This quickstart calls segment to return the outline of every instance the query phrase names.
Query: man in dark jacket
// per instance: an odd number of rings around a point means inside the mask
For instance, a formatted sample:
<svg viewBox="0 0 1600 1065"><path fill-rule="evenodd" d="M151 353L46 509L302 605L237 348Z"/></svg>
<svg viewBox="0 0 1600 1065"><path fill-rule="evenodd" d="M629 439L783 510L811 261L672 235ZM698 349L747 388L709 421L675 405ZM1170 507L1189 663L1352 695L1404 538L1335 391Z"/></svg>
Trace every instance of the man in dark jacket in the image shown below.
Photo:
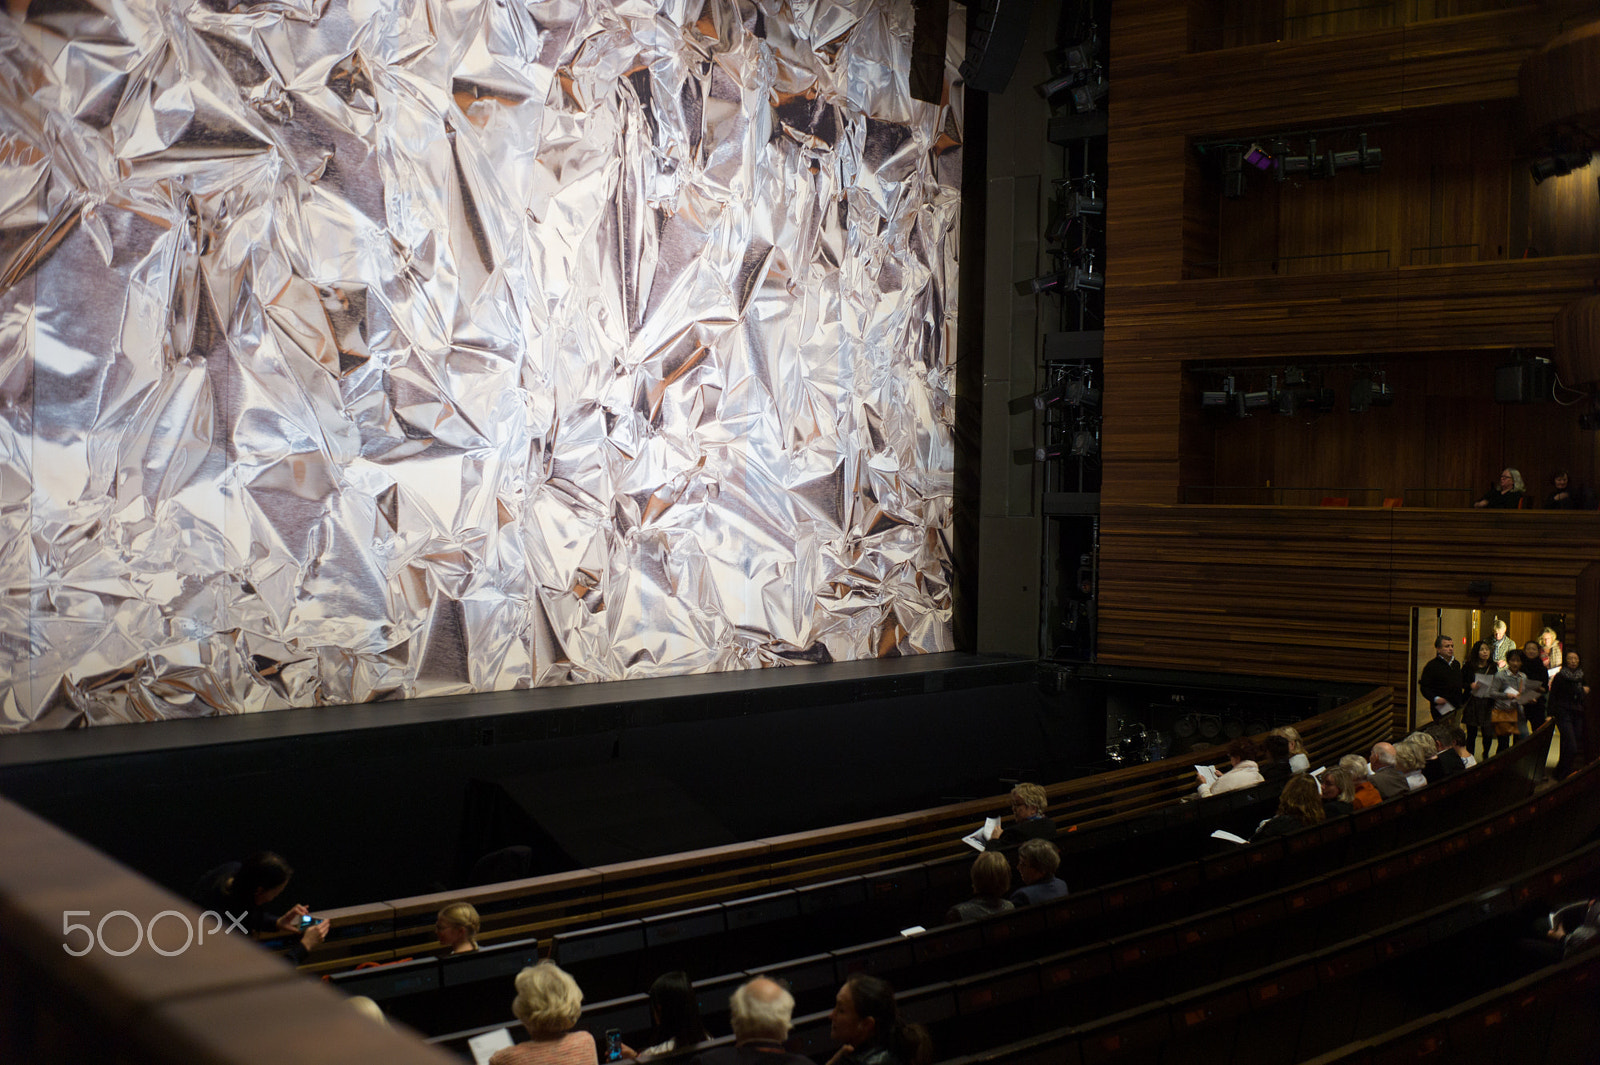
<svg viewBox="0 0 1600 1065"><path fill-rule="evenodd" d="M1428 702L1434 720L1438 720L1463 702L1463 683L1460 663L1455 659L1453 638L1447 635L1441 635L1435 640L1436 656L1425 665L1419 678L1418 685L1421 694Z"/></svg>

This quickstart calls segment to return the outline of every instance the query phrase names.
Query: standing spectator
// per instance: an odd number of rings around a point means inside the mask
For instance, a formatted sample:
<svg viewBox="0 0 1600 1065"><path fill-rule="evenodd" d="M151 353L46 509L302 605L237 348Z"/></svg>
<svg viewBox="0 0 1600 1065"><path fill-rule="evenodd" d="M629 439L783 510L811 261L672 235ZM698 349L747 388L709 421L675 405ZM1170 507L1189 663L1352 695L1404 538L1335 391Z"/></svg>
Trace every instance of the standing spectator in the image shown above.
<svg viewBox="0 0 1600 1065"><path fill-rule="evenodd" d="M1265 782L1257 763L1265 757L1259 745L1250 737L1240 737L1229 743L1228 752L1231 766L1212 783L1208 783L1204 775L1197 772L1200 783L1197 794L1202 798L1248 788Z"/></svg>
<svg viewBox="0 0 1600 1065"><path fill-rule="evenodd" d="M1544 501L1544 509L1589 510L1595 509L1593 497L1586 487L1572 485L1568 471L1563 470L1556 473L1552 478L1552 486Z"/></svg>
<svg viewBox="0 0 1600 1065"><path fill-rule="evenodd" d="M1547 670L1555 670L1560 668L1564 662L1564 653L1563 646L1555 631L1549 627L1544 627L1537 640L1540 661Z"/></svg>
<svg viewBox="0 0 1600 1065"><path fill-rule="evenodd" d="M1521 473L1516 468L1506 468L1500 473L1496 487L1492 488L1473 505L1478 508L1507 509L1518 509L1526 493Z"/></svg>
<svg viewBox="0 0 1600 1065"><path fill-rule="evenodd" d="M1522 671L1523 657L1521 651L1513 650L1508 653L1506 667L1497 673L1497 679L1505 685L1504 690L1494 696L1491 714L1500 718L1492 722L1494 752L1490 751L1490 741L1485 740L1484 753L1485 761L1495 753L1511 748L1524 723L1522 707L1517 697L1526 689L1526 678ZM1515 714L1508 719L1507 714Z"/></svg>
<svg viewBox="0 0 1600 1065"><path fill-rule="evenodd" d="M1488 695L1479 693L1475 677L1482 675L1493 677L1500 667L1495 664L1493 657L1493 646L1487 641L1481 640L1474 644L1469 659L1462 667L1462 678L1465 698L1459 720L1465 731L1465 746L1469 752L1474 749L1479 731L1484 730L1485 750L1491 733L1490 722L1491 700Z"/></svg>
<svg viewBox="0 0 1600 1065"><path fill-rule="evenodd" d="M1557 778L1566 778L1585 760L1584 743L1584 719L1586 698L1590 689L1585 682L1579 652L1572 650L1566 652L1563 667L1551 678L1550 693L1550 711L1560 732L1560 755L1557 768Z"/></svg>
<svg viewBox="0 0 1600 1065"><path fill-rule="evenodd" d="M1453 638L1447 635L1439 635L1434 642L1436 656L1423 667L1418 680L1419 691L1428 704L1433 720L1437 720L1457 706L1463 692L1462 669L1460 663L1455 660Z"/></svg>
<svg viewBox="0 0 1600 1065"><path fill-rule="evenodd" d="M996 852L987 851L977 856L971 870L971 881L974 897L951 908L945 917L948 923L971 920L1011 910L1015 907L1005 896L1010 891L1011 873L1009 864L1004 856Z"/></svg>
<svg viewBox="0 0 1600 1065"><path fill-rule="evenodd" d="M1010 901L1018 907L1065 897L1068 893L1067 885L1057 875L1061 855L1055 844L1045 840L1030 840L1021 847L1018 856L1018 874L1024 885L1011 894Z"/></svg>
<svg viewBox="0 0 1600 1065"><path fill-rule="evenodd" d="M1492 629L1493 633L1492 648L1496 671L1505 668L1507 654L1516 647L1515 643L1509 638L1507 621L1502 618L1494 620Z"/></svg>
<svg viewBox="0 0 1600 1065"><path fill-rule="evenodd" d="M597 1053L594 1037L587 1031L572 1031L580 1016L583 996L575 980L553 962L544 959L536 965L522 969L515 979L516 996L512 1004L512 1011L528 1032L531 1040L494 1052L489 1065L596 1065Z"/></svg>
<svg viewBox="0 0 1600 1065"><path fill-rule="evenodd" d="M1532 729L1542 724L1546 717L1548 689L1551 668L1559 670L1561 663L1558 657L1552 667L1545 665L1541 658L1541 647L1537 641L1530 640L1523 646L1523 672L1529 682L1538 684L1540 691L1538 698L1524 706L1525 721L1519 733L1523 736L1529 735Z"/></svg>
<svg viewBox="0 0 1600 1065"><path fill-rule="evenodd" d="M926 1065L932 1059L932 1046L926 1030L919 1025L902 1023L898 1015L892 986L882 979L861 972L851 976L839 992L830 1018L832 1039L841 1045L827 1065Z"/></svg>

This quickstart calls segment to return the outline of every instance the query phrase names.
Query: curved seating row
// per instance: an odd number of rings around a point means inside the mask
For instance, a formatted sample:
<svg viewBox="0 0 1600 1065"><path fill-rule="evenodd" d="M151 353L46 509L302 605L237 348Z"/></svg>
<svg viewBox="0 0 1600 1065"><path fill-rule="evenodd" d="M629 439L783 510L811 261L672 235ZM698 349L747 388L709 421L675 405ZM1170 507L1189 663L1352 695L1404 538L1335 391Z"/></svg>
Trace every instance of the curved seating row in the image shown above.
<svg viewBox="0 0 1600 1065"><path fill-rule="evenodd" d="M1174 973L1165 963L1195 950L1233 949L1233 968L1254 956L1236 944L1290 918L1314 921L1323 941L1376 915L1402 913L1412 894L1430 899L1442 889L1474 884L1501 867L1468 847L1518 848L1510 864L1542 860L1568 847L1594 826L1586 816L1571 817L1534 834L1533 821L1544 812L1572 803L1579 790L1564 788L1528 802L1525 787L1476 822L1486 794L1499 795L1494 778L1526 782L1516 771L1518 761L1539 764L1550 740L1548 728L1516 751L1469 773L1314 830L1252 846L992 918L795 957L747 950L733 972L714 941L699 957L672 959L696 975L718 971L725 975L696 982L706 1016L725 1013L727 995L748 976L765 971L788 981L801 1009L822 1008L847 974L872 971L900 985L960 977L963 971L1011 964L1056 951L1054 981L1074 980L1081 989L1074 1005L1084 1017L1133 1004ZM614 993L617 973L629 974L625 986L639 988L670 965L638 966L644 944L633 941L613 955L561 954L556 957L596 999ZM446 1014L443 999L384 1003L414 1027L434 1031L450 1019L465 1027L505 1025L506 1006L495 1002L481 1021L461 1013ZM645 1036L628 1025L649 1020L643 996L636 995L590 1005L586 1020L597 1028L622 1027L629 1039ZM1376 841L1394 839L1396 820L1415 841L1360 859ZM1329 880L1294 881L1329 869L1339 872ZM1430 838L1423 831L1442 817L1451 823ZM474 1032L459 1032L445 1040L458 1044Z"/></svg>
<svg viewBox="0 0 1600 1065"><path fill-rule="evenodd" d="M472 901L484 919L483 943L551 936L570 929L637 918L935 860L964 852L958 839L1006 803L998 796L814 831L616 865L551 874L474 889L412 897L326 911L334 925L328 941L311 956L305 968L320 974L353 967L361 962L394 960L438 948L431 933L437 909L451 901ZM1127 854L1149 849L1140 836L1152 828L1145 815L1168 808L1176 825L1191 815L1175 804L1193 789L1192 754L1165 760L1047 786L1050 813L1067 841L1065 848L1101 849L1120 842ZM1384 687L1297 725L1313 757L1324 758L1367 748L1391 733L1393 690Z"/></svg>

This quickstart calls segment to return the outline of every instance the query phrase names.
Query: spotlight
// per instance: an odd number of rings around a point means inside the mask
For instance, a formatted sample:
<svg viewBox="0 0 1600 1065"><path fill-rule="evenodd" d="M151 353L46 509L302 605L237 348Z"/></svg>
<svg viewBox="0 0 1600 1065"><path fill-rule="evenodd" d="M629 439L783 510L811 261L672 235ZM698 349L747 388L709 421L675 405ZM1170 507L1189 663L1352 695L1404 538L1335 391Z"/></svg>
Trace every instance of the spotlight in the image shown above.
<svg viewBox="0 0 1600 1065"><path fill-rule="evenodd" d="M1274 158L1257 144L1252 143L1243 156L1243 162L1248 164L1263 172L1271 172L1274 167L1275 162Z"/></svg>
<svg viewBox="0 0 1600 1065"><path fill-rule="evenodd" d="M1062 288L1066 282L1066 275L1060 272L1053 272L1032 279L1016 282L1014 286L1016 293L1021 296L1036 295L1056 291Z"/></svg>
<svg viewBox="0 0 1600 1065"><path fill-rule="evenodd" d="M1100 444L1097 432L1085 429L1075 430L1071 435L1070 454L1076 457L1088 457L1098 453Z"/></svg>
<svg viewBox="0 0 1600 1065"><path fill-rule="evenodd" d="M1255 391L1241 393L1244 409L1257 409L1270 406L1272 402L1272 394L1268 391Z"/></svg>
<svg viewBox="0 0 1600 1065"><path fill-rule="evenodd" d="M1034 86L1036 91L1042 98L1053 104L1057 104L1068 95L1074 84L1079 78L1078 72L1072 72L1053 77Z"/></svg>
<svg viewBox="0 0 1600 1065"><path fill-rule="evenodd" d="M1105 201L1097 197L1093 188L1083 190L1075 189L1069 190L1063 202L1063 208L1066 213L1074 218L1084 215L1103 215L1105 211Z"/></svg>
<svg viewBox="0 0 1600 1065"><path fill-rule="evenodd" d="M1095 110L1099 101L1107 97L1109 86L1105 78L1097 74L1094 79L1071 89L1071 100L1073 108L1076 112L1083 113Z"/></svg>
<svg viewBox="0 0 1600 1065"><path fill-rule="evenodd" d="M1105 281L1104 276L1093 272L1091 268L1074 266L1069 272L1067 287L1072 291L1076 291L1084 289L1097 290L1103 290Z"/></svg>
<svg viewBox="0 0 1600 1065"><path fill-rule="evenodd" d="M1555 154L1535 159L1530 165L1530 172L1536 185L1552 177L1564 176L1589 165L1591 153L1586 151Z"/></svg>
<svg viewBox="0 0 1600 1065"><path fill-rule="evenodd" d="M1067 376L1050 388L1034 397L1033 403L1036 410L1043 411L1057 405L1076 406L1098 406L1101 399L1101 392L1094 388L1087 378L1080 376Z"/></svg>

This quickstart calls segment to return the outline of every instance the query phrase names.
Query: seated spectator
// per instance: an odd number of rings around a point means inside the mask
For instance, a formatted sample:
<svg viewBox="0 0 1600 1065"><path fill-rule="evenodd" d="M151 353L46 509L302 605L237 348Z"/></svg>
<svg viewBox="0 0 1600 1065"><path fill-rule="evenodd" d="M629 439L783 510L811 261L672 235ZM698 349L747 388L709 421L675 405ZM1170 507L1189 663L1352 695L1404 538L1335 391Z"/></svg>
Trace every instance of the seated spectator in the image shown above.
<svg viewBox="0 0 1600 1065"><path fill-rule="evenodd" d="M1007 836L1003 845L1007 848L1017 846L1029 839L1055 839L1056 827L1054 821L1044 813L1049 803L1044 788L1036 784L1023 782L1016 785L1010 794L1013 821L1009 831L1003 826L998 826L989 841L990 846L996 845L1003 834Z"/></svg>
<svg viewBox="0 0 1600 1065"><path fill-rule="evenodd" d="M1593 496L1586 487L1572 484L1568 471L1562 470L1553 475L1551 483L1551 490L1546 496L1543 504L1545 509L1588 510L1595 509Z"/></svg>
<svg viewBox="0 0 1600 1065"><path fill-rule="evenodd" d="M932 1045L927 1032L920 1025L903 1023L898 1015L892 986L880 978L859 972L851 976L840 990L830 1017L832 1039L842 1045L828 1061L828 1065L925 1065L932 1060Z"/></svg>
<svg viewBox="0 0 1600 1065"><path fill-rule="evenodd" d="M593 1036L585 1031L572 1031L581 1014L583 995L575 980L553 962L544 960L533 966L522 969L515 979L516 996L512 1004L512 1011L528 1032L531 1040L494 1052L489 1065L596 1065L597 1051Z"/></svg>
<svg viewBox="0 0 1600 1065"><path fill-rule="evenodd" d="M444 949L442 953L446 955L470 952L479 949L476 939L481 925L480 917L474 906L466 902L456 902L445 907L437 914L435 929L436 937Z"/></svg>
<svg viewBox="0 0 1600 1065"><path fill-rule="evenodd" d="M1423 770L1428 754L1435 750L1432 740L1424 735L1419 743L1415 733L1394 746L1397 767L1404 773L1408 790L1419 790L1428 783Z"/></svg>
<svg viewBox="0 0 1600 1065"><path fill-rule="evenodd" d="M945 918L948 923L977 919L1013 909L1013 904L1005 897L1010 889L1011 877L1010 867L1005 857L997 852L987 851L978 856L971 869L971 880L974 897L951 908Z"/></svg>
<svg viewBox="0 0 1600 1065"><path fill-rule="evenodd" d="M1354 812L1354 802L1355 782L1349 770L1336 766L1324 771L1320 778L1320 791L1323 804L1325 819L1341 816Z"/></svg>
<svg viewBox="0 0 1600 1065"><path fill-rule="evenodd" d="M1289 761L1290 770L1294 773L1305 773L1310 771L1310 764L1308 755L1304 747L1299 732L1292 726L1282 726L1272 730L1271 735L1281 736L1288 742L1290 754Z"/></svg>
<svg viewBox="0 0 1600 1065"><path fill-rule="evenodd" d="M1056 845L1046 840L1028 840L1020 849L1018 855L1018 874L1024 885L1010 895L1011 904L1018 907L1065 897L1068 893L1067 885L1056 875L1060 864L1060 853Z"/></svg>
<svg viewBox="0 0 1600 1065"><path fill-rule="evenodd" d="M1274 732L1265 737L1262 744L1266 755L1265 760L1259 764L1259 770L1265 782L1270 784L1281 785L1293 775L1290 744L1287 738Z"/></svg>
<svg viewBox="0 0 1600 1065"><path fill-rule="evenodd" d="M1523 480L1519 471L1514 468L1506 468L1500 473L1496 487L1492 488L1481 498L1474 503L1474 507L1497 509L1518 509L1526 493Z"/></svg>
<svg viewBox="0 0 1600 1065"><path fill-rule="evenodd" d="M1470 768L1477 764L1471 748L1471 743L1467 730L1460 726L1455 726L1452 730L1451 741L1453 750L1461 762L1464 768Z"/></svg>
<svg viewBox="0 0 1600 1065"><path fill-rule="evenodd" d="M1410 788L1406 778L1407 772L1398 767L1395 746L1386 742L1380 742L1371 750L1370 763L1372 770L1369 781L1384 800L1408 793Z"/></svg>
<svg viewBox="0 0 1600 1065"><path fill-rule="evenodd" d="M1197 773L1200 783L1198 794L1201 798L1249 788L1262 783L1264 779L1258 767L1258 762L1265 757L1258 744L1250 737L1239 737L1229 744L1228 751L1231 767L1213 783L1207 783L1204 775Z"/></svg>
<svg viewBox="0 0 1600 1065"><path fill-rule="evenodd" d="M1320 788L1317 782L1306 774L1296 774L1286 784L1280 797L1277 814L1260 825L1252 837L1252 842L1286 834L1323 823L1325 817Z"/></svg>
<svg viewBox="0 0 1600 1065"><path fill-rule="evenodd" d="M1370 769L1366 758L1358 754L1348 754L1341 759L1340 766L1350 773L1353 786L1352 805L1358 810L1377 805L1382 801L1382 796L1370 781Z"/></svg>
<svg viewBox="0 0 1600 1065"><path fill-rule="evenodd" d="M730 1022L736 1045L713 1048L696 1055L691 1059L692 1065L814 1065L811 1058L787 1052L784 1046L792 1026L792 1014L795 1003L789 991L768 977L758 977L738 987L729 1000Z"/></svg>
<svg viewBox="0 0 1600 1065"><path fill-rule="evenodd" d="M349 1007L355 1012L380 1025L388 1027L388 1019L377 1002L369 996L362 995L350 996L346 1001Z"/></svg>
<svg viewBox="0 0 1600 1065"><path fill-rule="evenodd" d="M681 970L660 975L652 984L649 990L652 1019L658 1041L636 1057L643 1059L688 1049L707 1041L708 1035L700 1015L699 1003L688 974ZM788 1009L792 1011L794 1001L790 997ZM635 1056L625 1048L624 1054Z"/></svg>
<svg viewBox="0 0 1600 1065"><path fill-rule="evenodd" d="M1569 929L1559 924L1549 932L1549 938L1561 944L1563 951L1563 957L1568 957L1582 950L1586 950L1600 943L1600 900L1591 900L1581 922L1577 927Z"/></svg>
<svg viewBox="0 0 1600 1065"><path fill-rule="evenodd" d="M298 966L310 951L325 940L331 922L310 920L306 904L297 904L279 916L265 908L283 892L294 872L283 858L269 850L250 855L241 861L226 863L207 872L192 891L191 898L201 909L228 915L223 921L236 920L252 934L300 934L289 957Z"/></svg>
<svg viewBox="0 0 1600 1065"><path fill-rule="evenodd" d="M1451 777L1464 771L1466 766L1456 748L1455 735L1460 728L1447 722L1436 722L1422 731L1432 740L1436 749L1436 756L1430 759L1423 769L1430 783Z"/></svg>

